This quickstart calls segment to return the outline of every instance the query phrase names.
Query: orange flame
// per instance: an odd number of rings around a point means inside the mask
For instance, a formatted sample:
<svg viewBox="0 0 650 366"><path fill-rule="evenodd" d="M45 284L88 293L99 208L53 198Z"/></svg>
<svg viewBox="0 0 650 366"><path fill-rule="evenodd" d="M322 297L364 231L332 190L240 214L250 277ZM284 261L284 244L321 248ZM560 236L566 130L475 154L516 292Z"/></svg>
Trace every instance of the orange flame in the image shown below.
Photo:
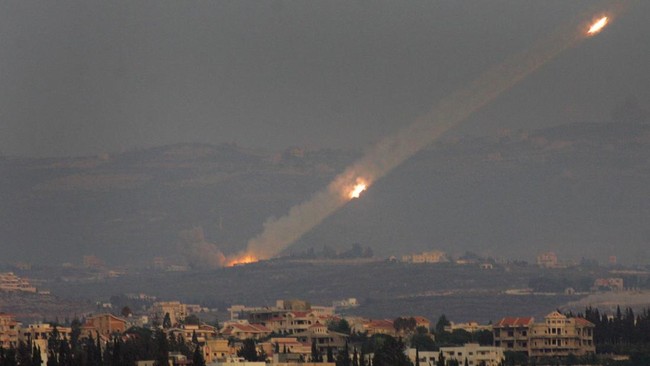
<svg viewBox="0 0 650 366"><path fill-rule="evenodd" d="M349 194L349 199L359 198L360 194L367 189L367 184L363 181L358 179L357 183Z"/></svg>
<svg viewBox="0 0 650 366"><path fill-rule="evenodd" d="M253 263L258 261L257 257L251 254L242 254L244 255L237 256L233 258L231 258L227 261L226 266L229 267L246 264Z"/></svg>
<svg viewBox="0 0 650 366"><path fill-rule="evenodd" d="M587 32L588 34L593 35L597 34L599 32L607 25L609 20L607 16L603 16L603 17L599 19L599 20L592 24Z"/></svg>

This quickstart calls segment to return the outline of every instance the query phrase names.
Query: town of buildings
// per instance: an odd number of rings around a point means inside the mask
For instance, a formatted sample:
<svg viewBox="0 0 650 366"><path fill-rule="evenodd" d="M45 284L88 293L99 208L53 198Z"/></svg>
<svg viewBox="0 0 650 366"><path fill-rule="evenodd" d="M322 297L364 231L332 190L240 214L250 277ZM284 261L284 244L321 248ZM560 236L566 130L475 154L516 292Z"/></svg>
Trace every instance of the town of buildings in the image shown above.
<svg viewBox="0 0 650 366"><path fill-rule="evenodd" d="M298 365L328 365L327 361L311 359L315 350L322 355L352 352L351 336L357 334L370 336L379 334L402 338L419 328L428 332L432 325L428 319L417 316L409 317L410 330L398 328L396 320L343 316L336 313L334 307L316 306L302 300L278 300L274 306L260 307L234 305L229 308L230 318L219 326L202 323L191 324L184 321L191 315L202 311L202 307L174 301L156 301L144 315L123 317L104 313L87 316L80 327L80 337L94 338L105 344L116 337L124 337L133 326L163 329L168 337L198 344L207 365L251 365L236 354L245 339L256 340L258 349L267 356L267 360L257 364L279 366ZM568 317L554 310L538 323L531 317L506 317L493 325L482 325L475 322L449 324L444 330L452 332L460 329L469 332L485 331L493 333L493 345L470 343L449 347L441 347L436 353L407 348L405 353L415 365L435 365L441 357L449 362L454 360L461 364L495 366L501 364L507 351L520 352L531 357L562 357L595 353L593 337L594 324L577 317ZM0 318L0 345L5 348L17 347L20 342L29 342L40 349L44 365L47 361L47 343L55 330L61 337L69 338L72 330L69 326L53 326L48 323L21 324L13 315L1 313ZM191 364L182 355L172 354L170 365ZM343 319L350 326L346 332L335 331L330 325L339 324ZM140 365L146 365L152 360L141 360Z"/></svg>

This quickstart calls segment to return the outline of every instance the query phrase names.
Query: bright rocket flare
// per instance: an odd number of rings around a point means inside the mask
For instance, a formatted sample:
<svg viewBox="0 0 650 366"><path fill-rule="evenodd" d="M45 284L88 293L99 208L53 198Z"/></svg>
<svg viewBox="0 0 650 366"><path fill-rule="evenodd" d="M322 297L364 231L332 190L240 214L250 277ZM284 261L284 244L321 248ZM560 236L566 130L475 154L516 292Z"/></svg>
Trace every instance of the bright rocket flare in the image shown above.
<svg viewBox="0 0 650 366"><path fill-rule="evenodd" d="M350 199L359 198L360 194L367 189L367 184L363 182L358 182L353 188L349 195Z"/></svg>
<svg viewBox="0 0 650 366"><path fill-rule="evenodd" d="M591 35L594 35L601 31L608 23L608 16L604 16L591 25L587 33Z"/></svg>

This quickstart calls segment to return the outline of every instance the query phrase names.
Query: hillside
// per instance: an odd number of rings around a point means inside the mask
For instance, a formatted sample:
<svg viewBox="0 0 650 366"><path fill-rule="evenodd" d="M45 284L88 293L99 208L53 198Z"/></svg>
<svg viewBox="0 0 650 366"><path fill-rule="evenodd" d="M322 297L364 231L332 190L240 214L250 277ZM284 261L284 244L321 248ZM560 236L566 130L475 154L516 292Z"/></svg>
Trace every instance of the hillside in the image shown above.
<svg viewBox="0 0 650 366"><path fill-rule="evenodd" d="M508 132L497 138L447 139L418 154L305 236L288 251L316 247L348 248L352 242L372 247L376 254L385 255L439 248L457 255L469 250L488 256L532 259L539 251L554 250L564 257L604 259L611 254L624 261L648 263L650 256L648 218L650 214L650 125L631 124L579 124L527 132ZM279 216L326 185L333 176L360 155L349 151L289 149L277 154L249 150L233 145L182 144L94 157L37 159L0 157L0 240L4 262L23 261L38 263L80 262L82 256L92 254L113 265L142 265L158 255L182 264L205 265L200 259L215 247L228 254L242 248L261 228L267 217Z"/></svg>

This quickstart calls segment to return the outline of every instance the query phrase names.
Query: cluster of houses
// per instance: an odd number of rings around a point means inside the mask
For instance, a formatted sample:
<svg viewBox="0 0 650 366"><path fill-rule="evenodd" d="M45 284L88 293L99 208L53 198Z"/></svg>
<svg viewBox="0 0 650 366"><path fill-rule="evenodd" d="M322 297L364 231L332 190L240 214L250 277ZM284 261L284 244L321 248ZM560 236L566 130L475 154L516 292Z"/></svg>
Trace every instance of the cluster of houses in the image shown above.
<svg viewBox="0 0 650 366"><path fill-rule="evenodd" d="M268 356L267 364L283 366L314 363L312 356L315 349L322 355L353 350L348 346L350 334L383 334L399 337L407 335L393 320L352 317L342 317L336 314L333 307L313 306L307 302L299 300L279 301L272 307L249 307L235 304L229 308L230 319L217 326L184 322L189 315L202 308L176 301L158 302L151 307L150 320L165 319L166 327L156 320L149 323L150 327L162 327L167 335L185 339L189 343L192 339L200 345L207 365L242 365L243 360L236 355L245 339L255 339L258 350ZM503 361L505 351L523 352L531 357L581 355L595 352L593 337L594 325L582 318L569 317L555 311L546 316L542 322L536 323L532 317L507 317L492 325L481 325L475 322L457 324L452 322L445 330L450 331L461 329L469 332L492 331L494 343L488 346L471 343L456 347L441 347L438 351L432 352L410 349L404 351L414 364L435 365L441 356L446 360L456 360L461 364L495 366ZM47 360L47 340L55 329L50 324L37 323L24 326L9 314L0 313L0 346L5 347L15 346L21 341L31 341L43 351L42 360ZM114 334L122 334L139 320L104 313L86 317L81 329L81 336L100 338L102 342L108 342ZM430 321L423 317L409 317L415 328L431 329ZM342 319L346 320L350 330L339 332L331 330L330 324L340 324ZM68 327L56 327L62 337L69 337L72 330Z"/></svg>

